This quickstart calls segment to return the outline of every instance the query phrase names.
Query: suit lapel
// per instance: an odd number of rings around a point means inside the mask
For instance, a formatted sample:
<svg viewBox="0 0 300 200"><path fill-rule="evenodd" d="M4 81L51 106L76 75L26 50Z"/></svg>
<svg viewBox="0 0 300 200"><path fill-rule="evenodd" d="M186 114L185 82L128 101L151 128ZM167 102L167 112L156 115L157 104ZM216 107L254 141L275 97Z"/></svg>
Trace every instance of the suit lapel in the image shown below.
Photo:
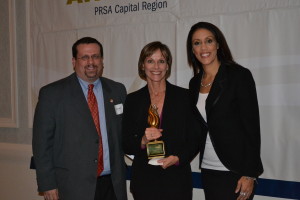
<svg viewBox="0 0 300 200"><path fill-rule="evenodd" d="M82 119L86 119L92 124L94 123L90 113L90 111L86 100L79 82L77 77L75 73L73 73L70 78L70 82L69 87L70 85L70 92L72 101L70 101L70 104L74 104L74 106L72 107L76 108L82 117Z"/></svg>
<svg viewBox="0 0 300 200"><path fill-rule="evenodd" d="M109 133L111 129L112 124L110 123L111 121L112 115L115 114L115 110L114 107L115 103L115 99L113 99L112 90L110 86L108 84L105 79L101 78L100 78L102 86L104 107L105 111L106 124L108 136L109 139L110 135Z"/></svg>
<svg viewBox="0 0 300 200"><path fill-rule="evenodd" d="M138 110L136 111L137 123L142 123L141 126L144 127L148 127L148 123L147 118L148 120L148 113L149 107L151 103L149 90L148 89L148 85L145 85L144 87L140 89L139 94L139 101L141 105L140 106Z"/></svg>
<svg viewBox="0 0 300 200"><path fill-rule="evenodd" d="M216 75L215 79L209 94L206 101L206 112L208 117L210 113L213 108L219 100L225 89L227 84L227 76L225 72L225 67L222 65L221 65L217 74Z"/></svg>
<svg viewBox="0 0 300 200"><path fill-rule="evenodd" d="M161 123L160 125L163 130L166 126L170 125L168 123L170 122L175 123L170 120L167 117L171 115L164 115L164 113L176 113L176 110L174 110L176 104L174 104L176 101L176 95L173 90L172 86L167 80L166 83L166 89L165 96L162 113L161 118L162 125Z"/></svg>

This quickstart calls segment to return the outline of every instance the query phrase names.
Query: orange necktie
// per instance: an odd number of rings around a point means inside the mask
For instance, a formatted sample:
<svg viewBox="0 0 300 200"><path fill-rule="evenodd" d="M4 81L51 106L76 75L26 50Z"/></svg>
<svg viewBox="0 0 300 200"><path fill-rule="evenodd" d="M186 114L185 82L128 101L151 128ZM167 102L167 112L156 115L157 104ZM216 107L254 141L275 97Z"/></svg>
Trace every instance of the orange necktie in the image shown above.
<svg viewBox="0 0 300 200"><path fill-rule="evenodd" d="M99 145L98 158L98 162L97 175L99 176L103 170L104 169L103 160L103 155L102 140L100 128L99 114L97 100L93 91L94 86L93 84L89 84L88 87L88 105L92 115L94 123L96 127L99 137Z"/></svg>

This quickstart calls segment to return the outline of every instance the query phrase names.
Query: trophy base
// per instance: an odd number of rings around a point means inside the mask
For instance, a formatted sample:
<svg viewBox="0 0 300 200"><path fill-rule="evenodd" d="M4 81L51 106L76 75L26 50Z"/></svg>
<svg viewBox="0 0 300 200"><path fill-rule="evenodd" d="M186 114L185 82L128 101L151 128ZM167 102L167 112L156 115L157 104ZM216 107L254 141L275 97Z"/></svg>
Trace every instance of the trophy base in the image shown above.
<svg viewBox="0 0 300 200"><path fill-rule="evenodd" d="M162 141L152 141L154 142L149 142L147 145L147 149L148 159L158 158L162 158L165 157L165 153L164 142Z"/></svg>

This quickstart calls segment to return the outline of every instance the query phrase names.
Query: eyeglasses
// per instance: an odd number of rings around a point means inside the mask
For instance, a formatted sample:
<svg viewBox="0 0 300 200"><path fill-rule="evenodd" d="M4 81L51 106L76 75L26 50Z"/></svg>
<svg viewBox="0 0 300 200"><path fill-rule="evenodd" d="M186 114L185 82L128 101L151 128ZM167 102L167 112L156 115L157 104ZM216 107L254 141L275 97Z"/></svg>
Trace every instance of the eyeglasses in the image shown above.
<svg viewBox="0 0 300 200"><path fill-rule="evenodd" d="M99 55L93 55L91 56L85 55L76 59L80 59L84 61L87 61L91 59L94 60L92 61L98 60L102 57Z"/></svg>

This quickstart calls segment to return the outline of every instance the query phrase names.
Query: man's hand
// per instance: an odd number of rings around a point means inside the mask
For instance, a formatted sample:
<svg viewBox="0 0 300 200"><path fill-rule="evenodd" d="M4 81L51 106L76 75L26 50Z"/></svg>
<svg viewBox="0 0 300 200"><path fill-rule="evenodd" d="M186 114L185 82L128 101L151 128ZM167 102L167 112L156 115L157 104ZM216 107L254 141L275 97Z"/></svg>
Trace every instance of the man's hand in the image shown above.
<svg viewBox="0 0 300 200"><path fill-rule="evenodd" d="M44 192L44 196L45 200L58 200L59 198L58 194L58 190L57 189L53 189L53 190L46 191Z"/></svg>

